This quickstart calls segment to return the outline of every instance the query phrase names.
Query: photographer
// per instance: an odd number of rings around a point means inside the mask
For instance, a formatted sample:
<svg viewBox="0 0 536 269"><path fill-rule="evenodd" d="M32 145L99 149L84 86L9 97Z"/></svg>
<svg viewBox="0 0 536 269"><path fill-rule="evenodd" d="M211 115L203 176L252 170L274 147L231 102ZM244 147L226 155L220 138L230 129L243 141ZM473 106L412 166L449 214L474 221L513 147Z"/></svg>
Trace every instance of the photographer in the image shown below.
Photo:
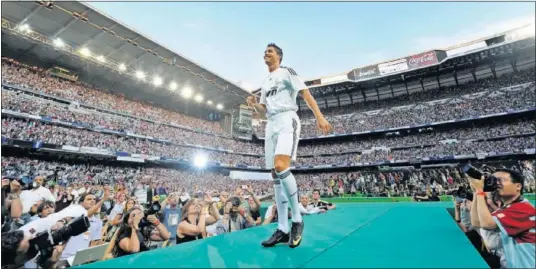
<svg viewBox="0 0 536 269"><path fill-rule="evenodd" d="M17 180L11 180L7 178L3 178L2 181L2 218L2 225L6 224L7 225L2 227L2 231L10 231L10 220L19 218L22 214L23 210L23 205L20 196L22 189L20 182Z"/></svg>
<svg viewBox="0 0 536 269"><path fill-rule="evenodd" d="M536 215L534 206L526 199L522 197L524 180L521 174L511 170L505 169L497 169L492 175L482 175L478 170L475 169L466 171L472 187L476 193L475 199L477 212L472 213L478 215L479 227L488 230L500 229L501 237L508 268L532 268L536 267L535 256L536 246L536 234L535 236L536 223L535 219ZM484 188L485 187L492 185L504 205L491 214L486 199Z"/></svg>
<svg viewBox="0 0 536 269"><path fill-rule="evenodd" d="M150 249L155 249L161 247L163 243L171 238L171 234L167 229L165 225L160 222L155 214L152 214L147 216L146 220L143 220L146 222L145 227L141 228L142 234L145 239L144 244Z"/></svg>
<svg viewBox="0 0 536 269"><path fill-rule="evenodd" d="M108 247L113 249L115 253L114 257L119 257L141 252L149 250L149 249L145 244L145 239L140 231L139 225L141 221L144 217L144 214L139 208L135 207L129 211L124 215L120 229L116 233L112 239L112 246Z"/></svg>
<svg viewBox="0 0 536 269"><path fill-rule="evenodd" d="M241 202L239 197L235 196L229 198L224 208L224 213L222 223L226 229L227 232L231 232L246 229L250 227L255 226L256 223L249 212L249 210L247 210L241 206Z"/></svg>
<svg viewBox="0 0 536 269"><path fill-rule="evenodd" d="M455 219L460 227L469 238L471 238L472 243L477 241L478 236L473 233L467 234L474 229L471 224L471 220L472 214L471 216L472 203L474 196L472 193L468 192L466 188L461 185L457 190L453 191L452 196L453 194L455 205Z"/></svg>
<svg viewBox="0 0 536 269"><path fill-rule="evenodd" d="M165 225L160 222L158 218L159 212L163 209L155 195L153 198L154 201L143 214L147 217L142 220L140 224L141 231L143 236L145 240L144 244L150 249L155 249L163 245L165 241L169 240L170 234Z"/></svg>
<svg viewBox="0 0 536 269"><path fill-rule="evenodd" d="M477 229L490 255L492 255L489 259L488 263L492 265L492 268L507 268L508 265L504 256L504 250L502 244L500 232L499 228L492 230L487 230L480 227L479 218L478 214L471 214L471 224L473 228ZM494 212L500 208L502 203L498 198L495 192L486 192L486 202L490 212ZM478 203L476 199L472 204L471 212L478 212L477 207Z"/></svg>
<svg viewBox="0 0 536 269"><path fill-rule="evenodd" d="M70 223L62 227L55 225L50 228L50 220L59 218L61 216L77 214L81 211L74 209L69 212L65 212L65 214L57 213L50 216L46 219L42 219L24 227L20 230L15 231L2 234L2 268L19 268L25 263L24 267L32 266L37 268L37 264L43 268L53 268L60 255L64 248L62 244L66 242L70 237L79 235L88 230L90 224L88 218L84 216L80 216Z"/></svg>

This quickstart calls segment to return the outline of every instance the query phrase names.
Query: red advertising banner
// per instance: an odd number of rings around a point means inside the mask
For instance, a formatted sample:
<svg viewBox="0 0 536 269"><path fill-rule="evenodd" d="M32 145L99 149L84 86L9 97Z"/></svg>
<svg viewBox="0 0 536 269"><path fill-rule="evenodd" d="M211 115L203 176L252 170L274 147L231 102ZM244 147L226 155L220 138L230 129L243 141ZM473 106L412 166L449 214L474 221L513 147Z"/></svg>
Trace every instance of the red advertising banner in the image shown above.
<svg viewBox="0 0 536 269"><path fill-rule="evenodd" d="M427 52L412 56L407 58L408 67L411 69L423 67L432 65L438 63L438 59L435 51L430 51L428 52Z"/></svg>

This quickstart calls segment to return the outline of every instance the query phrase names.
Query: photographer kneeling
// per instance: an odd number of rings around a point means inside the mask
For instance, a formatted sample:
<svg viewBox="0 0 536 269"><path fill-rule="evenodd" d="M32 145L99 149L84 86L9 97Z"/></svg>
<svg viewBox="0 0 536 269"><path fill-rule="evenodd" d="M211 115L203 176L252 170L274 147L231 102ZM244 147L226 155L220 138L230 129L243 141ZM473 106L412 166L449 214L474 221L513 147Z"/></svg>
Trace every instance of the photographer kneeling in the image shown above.
<svg viewBox="0 0 536 269"><path fill-rule="evenodd" d="M505 256L508 268L536 268L536 236L535 232L536 226L536 219L535 207L526 199L522 197L524 180L522 175L514 171L506 169L497 169L491 174L484 175L473 167L467 165L464 171L468 176L472 187L475 191L476 195L474 200L477 204L475 208L477 212L471 212L478 215L478 226L486 230L493 230L499 228ZM491 213L487 204L485 191L496 191L498 196L503 203L502 207Z"/></svg>

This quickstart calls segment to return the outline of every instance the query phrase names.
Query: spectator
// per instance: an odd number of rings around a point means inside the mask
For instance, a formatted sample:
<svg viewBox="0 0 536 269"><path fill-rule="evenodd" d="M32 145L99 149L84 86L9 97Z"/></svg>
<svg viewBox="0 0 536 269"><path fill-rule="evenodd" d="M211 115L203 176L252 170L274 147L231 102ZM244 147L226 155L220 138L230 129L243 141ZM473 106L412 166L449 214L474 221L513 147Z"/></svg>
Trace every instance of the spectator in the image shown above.
<svg viewBox="0 0 536 269"><path fill-rule="evenodd" d="M33 183L33 187L32 191L36 194L41 198L52 202L56 202L56 201L50 190L47 188L43 187L44 182L44 178L40 176L34 178Z"/></svg>
<svg viewBox="0 0 536 269"><path fill-rule="evenodd" d="M88 218L90 222L90 226L89 230L79 235L71 237L68 241L61 255L60 263L62 263L69 266L72 261L68 261L76 255L77 251L90 247L95 246L101 242L101 236L103 225L102 221L97 217L93 215L88 214ZM100 208L100 207L104 201L100 201L100 205L96 203L96 199L95 195L90 193L91 192L86 192L80 196L80 205L85 209L89 211L93 208Z"/></svg>
<svg viewBox="0 0 536 269"><path fill-rule="evenodd" d="M491 213L486 202L486 195L483 191L484 183L484 179L478 179L470 178L471 185L474 189L476 193L477 212L472 212L478 214L478 227L488 230L500 229L505 258L509 268L532 268L536 267L536 247L536 234L535 207L527 200L522 197L524 180L521 174L512 170L504 169L499 169L492 175L499 180L500 185L497 191L499 196L503 203L503 207Z"/></svg>
<svg viewBox="0 0 536 269"><path fill-rule="evenodd" d="M139 227L140 221L144 218L144 213L137 207L135 207L130 210L126 212L123 218L120 229L116 232L117 238L114 234L115 240L112 240L113 244L112 249L115 249L115 253L114 257L120 257L149 250L148 246L145 243L145 239L140 231Z"/></svg>
<svg viewBox="0 0 536 269"><path fill-rule="evenodd" d="M200 199L194 198L188 201L183 207L181 222L179 223L177 231L176 244L184 243L207 237L205 226L206 228L206 217L208 213L209 208Z"/></svg>
<svg viewBox="0 0 536 269"><path fill-rule="evenodd" d="M161 205L162 206L161 213L162 218L161 220L164 224L166 228L170 233L170 237L173 239L177 238L177 230L178 226L181 216L181 209L178 205L179 197L172 193L167 198ZM171 244L175 244L177 240L171 240Z"/></svg>
<svg viewBox="0 0 536 269"><path fill-rule="evenodd" d="M300 211L302 215L306 215L315 214L324 213L327 211L324 209L322 209L318 207L309 207L309 199L307 195L301 195L300 200L300 205L299 203L300 209Z"/></svg>
<svg viewBox="0 0 536 269"><path fill-rule="evenodd" d="M337 207L333 204L333 203L320 200L320 190L317 189L313 191L312 196L312 201L310 202L308 207L317 208L321 210L326 210L324 211L333 210Z"/></svg>
<svg viewBox="0 0 536 269"><path fill-rule="evenodd" d="M144 245L145 245L150 249L155 249L163 246L165 242L171 238L171 235L166 226L159 221L156 215L148 215L145 221L148 222L142 229L142 234L145 239Z"/></svg>

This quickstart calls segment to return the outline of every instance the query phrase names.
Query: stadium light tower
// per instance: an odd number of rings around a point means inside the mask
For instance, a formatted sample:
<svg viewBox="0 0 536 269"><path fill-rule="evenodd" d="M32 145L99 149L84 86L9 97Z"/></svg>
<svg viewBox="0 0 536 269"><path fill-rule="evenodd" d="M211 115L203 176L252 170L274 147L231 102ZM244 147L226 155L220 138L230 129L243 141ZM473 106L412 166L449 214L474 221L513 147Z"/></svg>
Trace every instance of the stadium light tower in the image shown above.
<svg viewBox="0 0 536 269"><path fill-rule="evenodd" d="M204 168L206 166L207 160L206 156L202 154L197 154L194 158L194 166L198 168Z"/></svg>

